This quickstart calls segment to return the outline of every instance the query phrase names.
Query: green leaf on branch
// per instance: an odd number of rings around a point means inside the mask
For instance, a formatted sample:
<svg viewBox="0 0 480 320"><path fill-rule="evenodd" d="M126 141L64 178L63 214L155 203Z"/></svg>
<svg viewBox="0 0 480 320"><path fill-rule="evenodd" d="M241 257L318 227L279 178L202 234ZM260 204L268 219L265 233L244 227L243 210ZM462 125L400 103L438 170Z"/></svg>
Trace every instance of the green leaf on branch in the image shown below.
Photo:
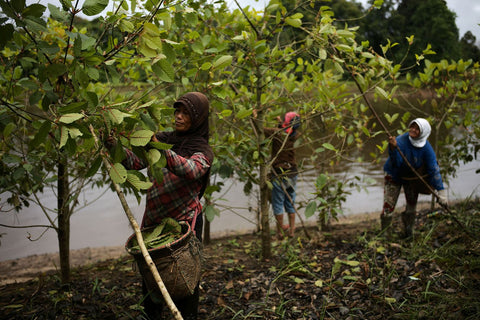
<svg viewBox="0 0 480 320"><path fill-rule="evenodd" d="M150 130L141 130L134 132L130 137L130 143L134 146L143 146L147 145L150 141L152 136L153 136L154 132Z"/></svg>
<svg viewBox="0 0 480 320"><path fill-rule="evenodd" d="M247 109L241 108L243 109L240 109L236 115L237 120L238 119L242 119L246 117L251 115L253 112L253 110L251 109Z"/></svg>
<svg viewBox="0 0 480 320"><path fill-rule="evenodd" d="M54 63L55 64L48 65L45 70L48 77L52 77L55 78L59 76L64 74L67 70L66 66L64 64Z"/></svg>
<svg viewBox="0 0 480 320"><path fill-rule="evenodd" d="M156 163L160 160L161 156L161 152L156 149L149 149L147 153L147 159L150 165L152 165Z"/></svg>
<svg viewBox="0 0 480 320"><path fill-rule="evenodd" d="M374 7L378 9L380 9L384 2L384 0L375 0L373 4Z"/></svg>
<svg viewBox="0 0 480 320"><path fill-rule="evenodd" d="M151 168L151 172L154 179L159 183L161 183L162 182L164 177L162 168L165 168L166 164L166 159L165 157L161 157Z"/></svg>
<svg viewBox="0 0 480 320"><path fill-rule="evenodd" d="M64 114L73 113L77 113L86 107L87 103L83 101L79 102L75 102L62 107L58 109L59 113Z"/></svg>
<svg viewBox="0 0 480 320"><path fill-rule="evenodd" d="M229 109L225 109L224 111L223 109L219 115L219 117L223 119L225 117L229 117L232 113L233 111Z"/></svg>
<svg viewBox="0 0 480 320"><path fill-rule="evenodd" d="M13 131L16 127L16 125L15 124L10 122L11 123L8 123L5 127L3 131L3 134L5 138L9 137Z"/></svg>
<svg viewBox="0 0 480 320"><path fill-rule="evenodd" d="M220 216L220 213L218 209L211 205L207 205L204 209L206 219L210 222L212 222L213 221L215 216Z"/></svg>
<svg viewBox="0 0 480 320"><path fill-rule="evenodd" d="M166 150L170 149L173 145L161 142L158 142L150 141L149 145L150 145L159 150Z"/></svg>
<svg viewBox="0 0 480 320"><path fill-rule="evenodd" d="M59 8L54 5L49 3L48 6L48 10L49 8L50 15L53 19L61 22L65 22L69 20L68 19L69 16L67 12L59 9Z"/></svg>
<svg viewBox="0 0 480 320"><path fill-rule="evenodd" d="M391 116L389 114L385 113L384 115L389 124L391 124L400 116L398 115L400 114L396 113Z"/></svg>
<svg viewBox="0 0 480 320"><path fill-rule="evenodd" d="M69 128L68 129L68 133L70 137L74 139L78 137L83 135L83 134L80 129L73 127Z"/></svg>
<svg viewBox="0 0 480 320"><path fill-rule="evenodd" d="M93 16L101 13L107 6L109 2L109 0L86 0L83 5L82 10L83 13L88 16Z"/></svg>
<svg viewBox="0 0 480 320"><path fill-rule="evenodd" d="M170 83L174 81L175 72L172 65L165 59L161 59L156 63L152 66L152 71L162 80Z"/></svg>
<svg viewBox="0 0 480 320"><path fill-rule="evenodd" d="M162 47L162 40L157 36L154 37L150 36L145 36L142 38L146 46L151 49L155 51L161 51Z"/></svg>
<svg viewBox="0 0 480 320"><path fill-rule="evenodd" d="M26 17L25 22L28 28L29 29L34 32L36 33L40 33L42 32L47 33L49 32L46 26L46 22L44 21L40 18L30 17L32 18L27 18Z"/></svg>
<svg viewBox="0 0 480 320"><path fill-rule="evenodd" d="M20 163L22 162L22 158L16 155L8 154L4 154L2 158L3 163L8 164L15 164Z"/></svg>
<svg viewBox="0 0 480 320"><path fill-rule="evenodd" d="M60 2L62 5L62 9L65 11L69 11L70 7L71 9L72 7L71 1L73 0L60 0Z"/></svg>
<svg viewBox="0 0 480 320"><path fill-rule="evenodd" d="M14 28L12 24L7 24L3 25L0 25L0 47L3 48L6 44L9 41L13 38L14 30Z"/></svg>
<svg viewBox="0 0 480 320"><path fill-rule="evenodd" d="M362 130L367 137L370 137L370 133L367 127L361 127Z"/></svg>
<svg viewBox="0 0 480 320"><path fill-rule="evenodd" d="M200 69L205 71L210 69L212 65L210 62L206 62L202 64L200 68Z"/></svg>
<svg viewBox="0 0 480 320"><path fill-rule="evenodd" d="M334 146L329 143L323 143L322 146L326 149L337 152L337 150Z"/></svg>
<svg viewBox="0 0 480 320"><path fill-rule="evenodd" d="M46 7L40 4L36 3L34 3L25 8L25 10L23 10L22 14L24 17L28 16L32 16L37 18L41 18L46 9Z"/></svg>
<svg viewBox="0 0 480 320"><path fill-rule="evenodd" d="M65 126L60 127L60 139L59 148L65 147L66 146L72 150L76 148L75 144L72 139L71 144L67 145L70 136L73 140L74 139L84 134L77 128L73 127L70 128Z"/></svg>
<svg viewBox="0 0 480 320"><path fill-rule="evenodd" d="M93 162L90 166L85 176L88 178L93 176L98 170L99 169L101 164L102 164L102 160L101 156L98 156Z"/></svg>
<svg viewBox="0 0 480 320"><path fill-rule="evenodd" d="M324 48L320 48L322 49L319 49L319 59L321 60L325 60L327 57L327 52Z"/></svg>
<svg viewBox="0 0 480 320"><path fill-rule="evenodd" d="M317 189L323 189L323 187L327 184L328 180L328 176L327 175L322 173L317 178L315 184Z"/></svg>
<svg viewBox="0 0 480 320"><path fill-rule="evenodd" d="M377 86L376 88L375 86L375 92L387 100L389 100L390 102L391 99L387 93L383 88Z"/></svg>
<svg viewBox="0 0 480 320"><path fill-rule="evenodd" d="M150 100L152 101L149 101L143 104L136 106L131 109L133 111L140 109L147 108L156 102L155 100Z"/></svg>
<svg viewBox="0 0 480 320"><path fill-rule="evenodd" d="M122 184L126 181L127 177L127 171L124 166L120 163L115 163L111 168L109 171L109 175L113 182L117 184Z"/></svg>
<svg viewBox="0 0 480 320"><path fill-rule="evenodd" d="M70 114L66 114L60 117L59 121L63 123L68 124L72 123L84 117L84 115L79 113L68 113Z"/></svg>
<svg viewBox="0 0 480 320"><path fill-rule="evenodd" d="M213 69L222 69L232 64L233 58L231 55L226 55L219 57L213 64Z"/></svg>
<svg viewBox="0 0 480 320"><path fill-rule="evenodd" d="M135 26L130 21L123 19L121 21L120 19L119 27L121 31L130 33L134 31L135 30ZM126 1L122 2L125 3L125 2Z"/></svg>
<svg viewBox="0 0 480 320"><path fill-rule="evenodd" d="M198 16L197 12L192 11L185 13L184 17L191 26L196 26L198 22Z"/></svg>
<svg viewBox="0 0 480 320"><path fill-rule="evenodd" d="M160 31L156 25L152 23L145 23L144 26L143 32L143 36L148 36L155 37L159 35L160 33Z"/></svg>
<svg viewBox="0 0 480 320"><path fill-rule="evenodd" d="M135 189L140 190L146 190L150 188L153 184L152 182L142 180L143 176L142 174L136 171L128 171L126 179Z"/></svg>
<svg viewBox="0 0 480 320"><path fill-rule="evenodd" d="M291 26L296 28L300 28L302 24L302 23L301 19L297 19L289 17L286 17L285 20L286 23Z"/></svg>
<svg viewBox="0 0 480 320"><path fill-rule="evenodd" d="M117 109L109 109L108 111L107 109L107 114L108 118L113 122L111 123L121 124L126 117L131 117L132 115L123 112Z"/></svg>
<svg viewBox="0 0 480 320"><path fill-rule="evenodd" d="M317 205L315 201L311 201L307 206L305 210L305 217L308 218L314 215L316 211Z"/></svg>
<svg viewBox="0 0 480 320"><path fill-rule="evenodd" d="M64 127L61 127L60 130L60 139L59 148L61 148L65 146L67 142L68 138L68 128Z"/></svg>
<svg viewBox="0 0 480 320"><path fill-rule="evenodd" d="M96 39L92 37L90 37L84 34L79 34L79 38L81 39L81 49L84 50L88 50L94 46L96 42Z"/></svg>

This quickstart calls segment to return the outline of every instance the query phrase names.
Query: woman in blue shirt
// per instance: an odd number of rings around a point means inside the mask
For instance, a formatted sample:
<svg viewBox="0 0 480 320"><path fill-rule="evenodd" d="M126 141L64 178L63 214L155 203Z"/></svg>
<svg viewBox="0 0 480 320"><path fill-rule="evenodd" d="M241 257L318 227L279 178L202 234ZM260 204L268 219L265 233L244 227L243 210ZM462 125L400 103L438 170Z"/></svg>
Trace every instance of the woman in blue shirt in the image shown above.
<svg viewBox="0 0 480 320"><path fill-rule="evenodd" d="M409 127L409 131L397 137L389 136L389 157L384 165L385 177L384 202L381 217L381 226L383 231L391 225L393 212L395 208L401 188L403 185L406 201L406 209L402 214L402 221L404 225L405 237L411 237L413 233L413 229L415 222L416 207L419 193L430 194L429 190L413 171L400 154L398 148L403 153L408 162L436 192L440 203L446 205L447 203L447 195L444 187L435 153L431 145L427 140L431 132L431 127L427 120L422 118L418 118L410 122Z"/></svg>

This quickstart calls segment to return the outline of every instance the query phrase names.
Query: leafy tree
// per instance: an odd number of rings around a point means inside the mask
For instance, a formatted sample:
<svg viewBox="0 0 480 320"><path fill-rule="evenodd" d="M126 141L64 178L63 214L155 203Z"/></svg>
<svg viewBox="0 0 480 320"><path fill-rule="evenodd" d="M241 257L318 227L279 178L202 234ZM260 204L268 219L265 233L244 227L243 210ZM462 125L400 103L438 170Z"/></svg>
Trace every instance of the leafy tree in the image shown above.
<svg viewBox="0 0 480 320"><path fill-rule="evenodd" d="M445 0L428 0L420 2L409 0L402 0L397 8L398 14L404 18L404 24L400 26L402 35L415 35L415 40L412 48L414 52L418 52L430 44L436 53L433 61L438 61L442 59L451 59L455 60L459 58L458 41L459 37L458 33L458 29L455 23L455 14L447 8ZM406 61L409 62L413 64L413 60L411 59Z"/></svg>
<svg viewBox="0 0 480 320"><path fill-rule="evenodd" d="M458 47L458 29L455 22L455 14L449 10L445 2L441 0L416 1L412 0L384 0L381 9L372 11L368 14L361 30L365 39L371 43L376 52L381 53L381 47L388 41L393 44L397 43L401 45L393 50L390 59L402 64L406 68L413 68L418 71L416 54L430 46L432 51L436 53L433 61L438 61L442 59L457 59L461 56ZM405 37L414 36L412 45L406 46Z"/></svg>
<svg viewBox="0 0 480 320"><path fill-rule="evenodd" d="M320 1L303 1L281 1L288 13L292 15L297 13L302 15L302 23L304 28L310 28L314 26L319 17L319 12L332 15L335 19L331 22L338 28L361 26L363 19L361 19L364 15L362 5L354 1L342 0ZM281 42L286 44L295 42L301 44L309 34L303 30L290 25L286 25L279 38ZM311 56L306 52L301 54L302 59L307 60L315 59L315 56Z"/></svg>
<svg viewBox="0 0 480 320"><path fill-rule="evenodd" d="M416 77L411 76L407 77L412 87L421 90L431 92L432 97L428 100L421 98L418 103L427 117L431 119L432 127L435 127L434 144L438 148L437 152L440 166L444 172L445 177L456 175L456 171L461 162L468 163L477 157L478 149L480 142L480 112L479 101L480 91L479 72L480 64L471 60L466 61L462 60L448 62L444 60L436 63L426 60L425 67ZM452 133L442 137L444 131Z"/></svg>
<svg viewBox="0 0 480 320"><path fill-rule="evenodd" d="M377 53L382 54L382 46L386 44L388 40L392 43L398 42L402 47L406 42L404 38L406 36L403 32L404 19L396 10L399 0L385 0L380 8L371 7L364 19L362 19L362 24L358 32L359 38L361 40L367 40L372 47ZM389 59L396 59L397 64L402 61L396 58L396 54L393 50L388 53L390 54Z"/></svg>
<svg viewBox="0 0 480 320"><path fill-rule="evenodd" d="M472 33L471 31L467 31L464 35L460 40L460 44L461 56L463 60L467 60L471 59L474 61L480 61L480 49L476 44L476 38Z"/></svg>
<svg viewBox="0 0 480 320"><path fill-rule="evenodd" d="M259 213L261 222L262 256L267 259L270 255L269 211L268 196L269 183L267 175L271 168L270 157L270 142L263 134L263 128L273 123L275 118L292 109L300 113L305 124L302 137L299 143L311 156L304 163L300 170L313 170L323 172L330 169L349 151L362 146L364 140L378 133L374 130L368 130L370 117L364 104L357 104L361 96L348 94L349 88L341 81L345 74L354 75L358 78L363 90L367 91L379 86L379 92L388 95L381 87L385 86L385 78L397 76L399 67L382 57L372 54L370 50L356 43L354 29L335 27L331 7L322 7L314 21L304 26L302 13L289 11L280 1L271 1L262 14L242 11L244 18L236 17L230 27L239 34L232 39L235 51L232 67L232 77L228 78L229 93L226 98L232 101L233 110L224 112L224 120L231 122L229 133L217 144L230 155L230 161L235 161L235 171L245 183L245 191L249 192L256 186L259 191ZM323 212L323 204L330 198L320 190L308 200L306 215ZM292 42L279 41L285 32L290 32L286 26L299 29L307 35ZM322 130L326 135L322 138L315 140L309 130ZM343 198L340 194L336 199L341 203ZM306 53L311 59L301 59ZM339 213L334 210L330 210L332 216ZM232 14L238 15L240 10Z"/></svg>
<svg viewBox="0 0 480 320"><path fill-rule="evenodd" d="M85 186L95 185L102 186L107 180L103 171L97 174L101 162L100 151L94 147L94 138L88 129L92 126L98 136L106 135L112 130L121 136L121 143L134 149L147 143L157 124L167 122L172 111L164 105L181 89L202 88L189 81L196 78L211 80L208 76L228 63L228 59L219 59L217 55L221 50L198 33L198 13L178 5L167 9L162 8L163 2L144 2L144 14L134 13L127 17L129 8L135 13L135 3L120 2L116 10L101 20L103 31L98 38L92 37L84 23L79 30L74 23L76 14L81 11L88 16L99 14L107 5L108 1L85 1L82 8L75 7L68 1L62 1L62 9L48 4L50 15L48 21L41 18L47 7L40 4L25 5L25 1L0 1L5 17L2 21L2 30L11 30L9 34L1 33L5 44L1 52L0 78L1 102L1 168L2 172L1 189L8 203L18 210L33 201L40 206L58 235L62 280L67 283L69 276L69 244L70 218L78 204L78 197ZM122 158L120 152L112 155L113 167L109 174L115 182L120 183L139 197L151 184L141 173L124 171L117 161ZM47 188L52 188L57 196L57 209L49 208L41 202L40 195ZM162 163L155 152L145 155L154 167ZM140 78L139 69L148 77L148 86L137 82ZM172 15L185 31L172 30ZM176 32L179 42L175 42L168 38ZM214 11L210 7L205 9L211 17ZM169 86L176 80L180 87ZM185 56L191 62L184 67ZM214 50L204 55L210 45ZM181 70L177 76L174 68Z"/></svg>

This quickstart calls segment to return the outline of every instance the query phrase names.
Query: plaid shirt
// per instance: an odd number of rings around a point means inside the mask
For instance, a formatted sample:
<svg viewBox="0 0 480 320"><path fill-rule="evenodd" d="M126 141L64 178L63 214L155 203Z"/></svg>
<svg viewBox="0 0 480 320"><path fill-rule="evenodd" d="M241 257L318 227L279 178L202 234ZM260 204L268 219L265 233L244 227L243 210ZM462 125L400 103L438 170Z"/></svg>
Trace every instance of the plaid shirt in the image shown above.
<svg viewBox="0 0 480 320"><path fill-rule="evenodd" d="M171 217L179 221L186 221L191 223L195 215L201 213L202 207L198 196L202 186L202 178L208 171L211 164L203 153L195 153L189 158L182 157L170 150L166 150L161 153L166 156L167 164L163 171L164 179L160 183L154 180L153 185L147 192L146 207L142 223L142 227L146 227L157 224L165 217ZM131 151L126 149L127 157L123 163L127 168L138 170L146 168L147 164L139 158Z"/></svg>

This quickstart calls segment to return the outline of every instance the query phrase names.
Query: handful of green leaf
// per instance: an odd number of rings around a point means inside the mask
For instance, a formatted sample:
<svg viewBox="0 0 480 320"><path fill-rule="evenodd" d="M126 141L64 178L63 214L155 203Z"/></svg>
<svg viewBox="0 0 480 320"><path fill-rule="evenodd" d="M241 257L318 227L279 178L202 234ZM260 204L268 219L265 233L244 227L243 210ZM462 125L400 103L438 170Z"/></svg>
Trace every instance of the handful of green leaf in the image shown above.
<svg viewBox="0 0 480 320"><path fill-rule="evenodd" d="M177 240L182 237L181 226L178 221L172 218L165 218L159 225L152 229L144 230L142 231L142 235L146 248L149 249L160 247ZM132 238L131 243L129 247L129 252L136 252L141 251L136 238Z"/></svg>

